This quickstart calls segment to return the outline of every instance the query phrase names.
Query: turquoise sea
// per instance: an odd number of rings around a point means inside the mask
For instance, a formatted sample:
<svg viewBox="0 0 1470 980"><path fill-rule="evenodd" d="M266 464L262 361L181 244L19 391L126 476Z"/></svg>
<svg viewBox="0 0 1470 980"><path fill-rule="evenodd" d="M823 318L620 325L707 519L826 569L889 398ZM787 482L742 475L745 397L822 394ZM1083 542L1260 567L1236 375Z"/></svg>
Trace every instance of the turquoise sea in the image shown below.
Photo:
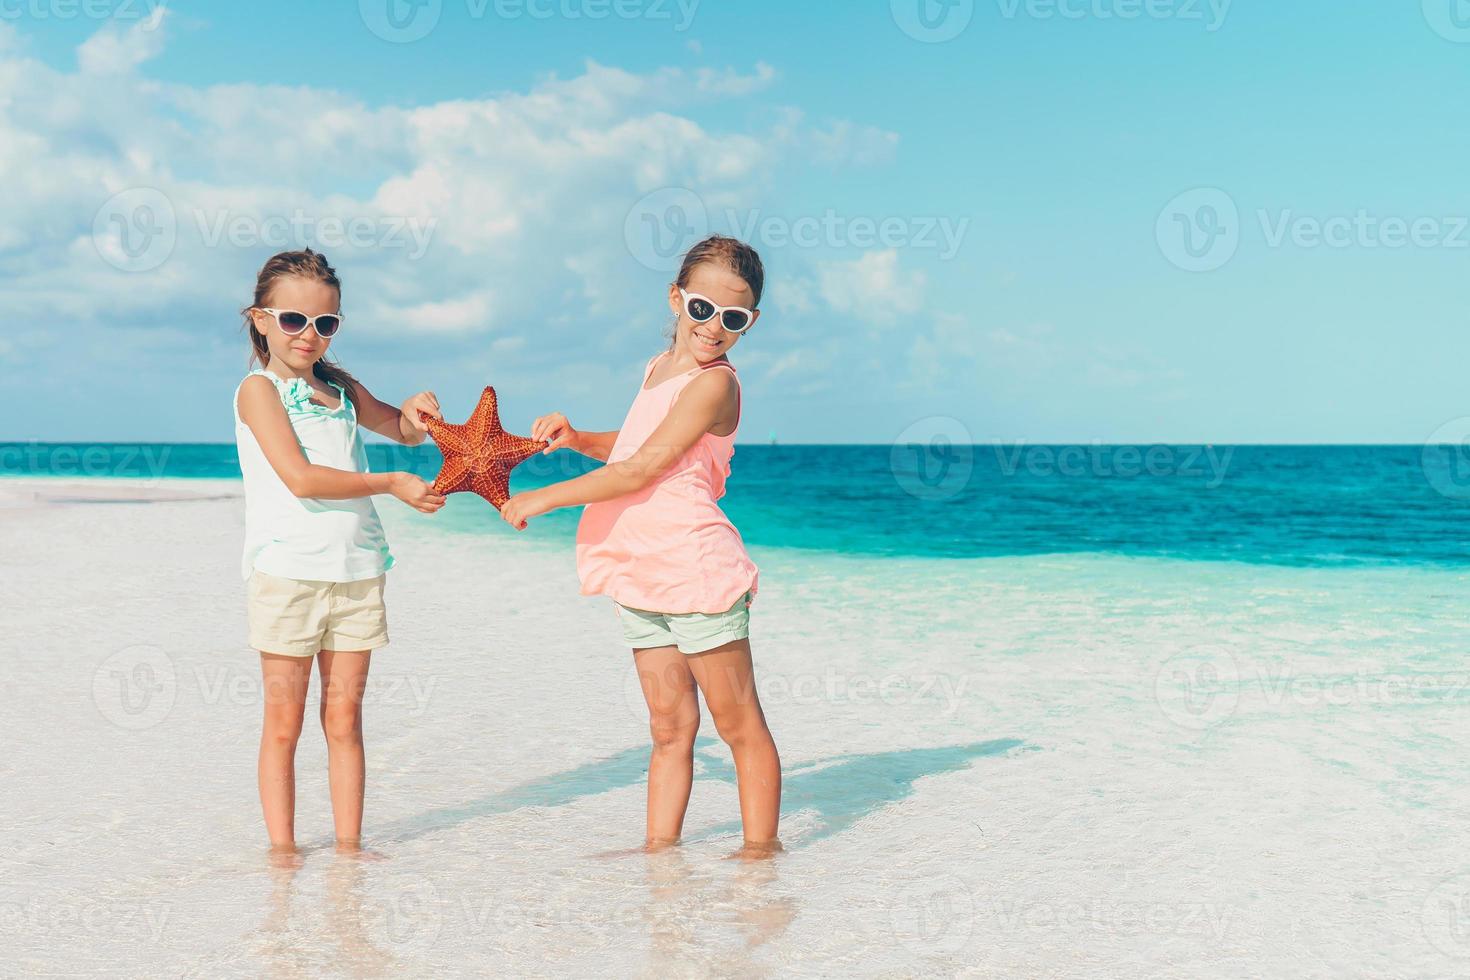
<svg viewBox="0 0 1470 980"><path fill-rule="evenodd" d="M738 446L724 507L750 544L796 548L856 555L960 558L1085 553L1308 566L1383 564L1470 566L1470 453L1462 446L1059 446L1014 444L962 446L936 445ZM105 477L147 479L239 478L232 444L86 444L2 443L0 447L0 476ZM582 473L595 464L567 452L528 460L515 472L512 489L524 489ZM433 447L370 446L373 469L406 469L432 479L441 459ZM469 533L507 531L479 501L462 495L437 519L445 529ZM577 512L565 511L538 521L538 535L570 535Z"/></svg>

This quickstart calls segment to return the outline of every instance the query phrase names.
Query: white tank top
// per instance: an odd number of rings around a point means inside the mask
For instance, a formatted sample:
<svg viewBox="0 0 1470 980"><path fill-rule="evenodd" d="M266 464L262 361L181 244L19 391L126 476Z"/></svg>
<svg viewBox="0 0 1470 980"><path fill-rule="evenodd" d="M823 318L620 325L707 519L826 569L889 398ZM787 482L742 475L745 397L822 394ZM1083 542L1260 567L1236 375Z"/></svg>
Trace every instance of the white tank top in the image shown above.
<svg viewBox="0 0 1470 980"><path fill-rule="evenodd" d="M245 536L242 573L248 579L253 570L277 577L310 581L349 582L375 578L394 565L381 523L370 497L342 500L302 499L291 493L268 462L251 429L239 418L238 386L235 395L236 441L245 494ZM351 472L370 472L352 401L338 384L340 405L333 410L312 402L313 388L302 379L283 380L264 370L255 370L250 375L263 375L275 385L304 455L310 463Z"/></svg>

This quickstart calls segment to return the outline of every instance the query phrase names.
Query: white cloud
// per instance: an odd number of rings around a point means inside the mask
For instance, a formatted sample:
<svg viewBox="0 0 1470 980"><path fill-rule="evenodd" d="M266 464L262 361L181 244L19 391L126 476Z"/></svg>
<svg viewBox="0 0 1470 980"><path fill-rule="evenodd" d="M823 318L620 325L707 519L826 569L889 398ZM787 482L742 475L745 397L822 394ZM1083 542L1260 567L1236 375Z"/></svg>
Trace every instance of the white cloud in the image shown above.
<svg viewBox="0 0 1470 980"><path fill-rule="evenodd" d="M564 289L571 249L595 251L586 273L601 277L595 291L622 290L630 258L622 238L628 208L649 190L667 185L698 186L710 201L743 200L778 148L761 133L711 132L671 110L681 101L737 96L758 90L775 77L768 65L751 72L663 69L643 76L590 62L580 77L548 80L527 92L406 109L370 107L338 93L303 86L159 84L133 72L164 43L161 8L152 20L103 27L78 49L82 71L66 74L22 55L7 24L0 49L0 172L12 200L0 246L0 273L6 277L5 306L14 312L66 297L71 315L110 318L145 305L162 308L186 298L241 296L260 261L279 248L311 245L326 251L344 272L358 310L395 306L435 313L468 330L490 310L481 293L487 280L505 284L495 314L526 314L548 290ZM106 264L92 240L94 220L109 197L138 187L164 194L178 233L171 259L145 276L123 274ZM378 234L333 247L322 233L347 221L378 223ZM405 268L414 243L393 226L432 227L427 258Z"/></svg>
<svg viewBox="0 0 1470 980"><path fill-rule="evenodd" d="M858 125L845 120L832 123L827 128L813 131L809 137L816 160L835 165L850 163L861 165L876 165L890 162L894 157L899 141L898 135L872 126Z"/></svg>
<svg viewBox="0 0 1470 980"><path fill-rule="evenodd" d="M554 369L560 378L606 379L610 365L642 365L668 323L660 295L668 273L644 267L624 236L635 202L664 187L695 188L711 219L763 205L788 171L823 164L871 163L897 137L840 120L814 129L797 109L754 113L738 103L775 85L779 72L762 62L747 70L663 68L640 74L591 62L575 77L545 79L527 90L407 107L370 105L347 94L306 85L187 85L148 78L146 65L165 45L169 27L160 12L151 20L104 27L79 47L77 70L59 70L35 58L10 24L0 24L0 177L7 189L6 219L0 232L0 315L13 322L65 321L71 337L131 357L134 338L170 353L188 349L201 324L216 324L226 346L235 340L236 310L249 303L256 270L275 251L308 245L326 252L341 273L351 328L341 345L350 366L359 334L391 357L393 340L432 337L429 356L467 371L489 349L497 374L513 364ZM918 311L925 281L890 252L828 262L795 249L777 260L762 339L785 318L819 319L829 310L883 323ZM841 349L773 352L763 375L784 385L818 385ZM128 272L129 242L151 223L169 226L172 245L146 271ZM165 203L144 213L107 211L109 200L157 190ZM18 335L14 342L31 358L36 346ZM722 102L706 116L695 109Z"/></svg>
<svg viewBox="0 0 1470 980"><path fill-rule="evenodd" d="M115 20L92 36L78 48L78 63L83 74L108 75L129 72L162 52L166 40L162 29L167 9L161 4L152 9L147 16L135 22Z"/></svg>
<svg viewBox="0 0 1470 980"><path fill-rule="evenodd" d="M941 311L926 315L924 329L916 331L908 353L910 370L908 383L920 386L931 385L938 379L954 377L972 377L977 369L984 368L997 375L1032 383L1037 377L1055 377L1058 367L1080 353L1057 342L1053 325L1043 322L1009 326L987 326L976 321L977 311L962 315Z"/></svg>
<svg viewBox="0 0 1470 980"><path fill-rule="evenodd" d="M429 333L470 331L490 327L492 318L492 297L487 290L450 299L427 302L396 311L384 310L379 313L382 318L417 332Z"/></svg>
<svg viewBox="0 0 1470 980"><path fill-rule="evenodd" d="M787 346L789 339L779 345L773 342L761 347L739 347L735 359L739 362L745 388L762 401L778 393L804 396L833 388L833 366L841 363L842 346L831 338L809 338L799 347Z"/></svg>
<svg viewBox="0 0 1470 980"><path fill-rule="evenodd" d="M730 69L718 71L706 68L700 69L697 74L697 90L703 94L722 96L745 96L769 87L778 75L773 67L764 63L757 63L754 74L743 76Z"/></svg>
<svg viewBox="0 0 1470 980"><path fill-rule="evenodd" d="M867 166L889 163L893 158L899 142L898 134L868 125L861 125L845 120L833 120L824 127L811 127L806 124L804 113L796 107L786 106L776 112L773 135L805 159L831 167L852 165Z"/></svg>
<svg viewBox="0 0 1470 980"><path fill-rule="evenodd" d="M772 380L791 371L799 365L804 353L798 349L786 352L764 372L766 381Z"/></svg>
<svg viewBox="0 0 1470 980"><path fill-rule="evenodd" d="M899 268L899 252L894 249L868 252L853 261L826 261L818 264L818 291L824 301L834 311L853 314L871 323L883 325L897 322L900 318L917 314L922 307L926 278L922 271L905 272Z"/></svg>
<svg viewBox="0 0 1470 980"><path fill-rule="evenodd" d="M791 315L811 312L816 307L815 298L816 286L812 281L788 277L768 281L761 303L762 309L771 315Z"/></svg>

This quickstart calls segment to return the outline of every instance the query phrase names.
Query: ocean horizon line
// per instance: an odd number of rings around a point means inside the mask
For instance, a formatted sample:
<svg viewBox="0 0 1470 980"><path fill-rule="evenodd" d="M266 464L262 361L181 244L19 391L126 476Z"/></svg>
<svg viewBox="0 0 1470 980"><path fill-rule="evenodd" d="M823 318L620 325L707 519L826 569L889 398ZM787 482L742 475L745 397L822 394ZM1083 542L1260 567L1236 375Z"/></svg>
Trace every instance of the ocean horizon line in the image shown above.
<svg viewBox="0 0 1470 980"><path fill-rule="evenodd" d="M1175 440L1162 439L1118 441L1080 440L1042 440L1010 439L947 444L977 448L1021 445L1043 447L1096 446L1102 448L1117 448L1147 446L1300 449L1338 448L1351 449L1398 449L1440 445L1459 445L1461 441L1345 442L1286 442ZM80 447L176 446L181 447L235 448L234 440L70 439L0 439L0 449L16 446ZM785 441L736 441L736 447L769 448L891 448L901 442L896 439L888 441L789 442ZM373 435L370 444L392 446L401 444Z"/></svg>

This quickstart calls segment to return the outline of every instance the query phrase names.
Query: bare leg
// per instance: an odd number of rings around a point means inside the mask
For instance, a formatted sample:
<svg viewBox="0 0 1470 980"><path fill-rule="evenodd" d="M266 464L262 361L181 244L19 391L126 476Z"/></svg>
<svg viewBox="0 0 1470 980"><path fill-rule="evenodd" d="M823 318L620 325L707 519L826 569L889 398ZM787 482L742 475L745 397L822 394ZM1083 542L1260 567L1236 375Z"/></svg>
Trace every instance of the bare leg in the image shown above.
<svg viewBox="0 0 1470 980"><path fill-rule="evenodd" d="M687 657L687 663L703 695L719 734L731 749L735 765L745 842L741 857L764 856L780 849L777 833L780 813L781 773L779 756L762 711L755 685L749 640L739 640L704 653Z"/></svg>
<svg viewBox="0 0 1470 980"><path fill-rule="evenodd" d="M338 850L357 850L360 846L364 798L365 760L362 732L361 706L370 664L371 651L342 652L322 650L318 657L322 686L320 718L328 749L329 783Z"/></svg>
<svg viewBox="0 0 1470 980"><path fill-rule="evenodd" d="M302 727L304 707L310 678L311 658L283 656L262 652L261 657L264 697L264 718L258 762L258 783L264 818L273 850L284 852L294 850L294 815L295 795L294 756Z"/></svg>
<svg viewBox="0 0 1470 980"><path fill-rule="evenodd" d="M683 655L674 646L634 650L635 664L650 714L650 731L653 743L648 776L646 843L648 848L655 849L675 844L680 836L693 780L693 750L700 719L695 682Z"/></svg>

